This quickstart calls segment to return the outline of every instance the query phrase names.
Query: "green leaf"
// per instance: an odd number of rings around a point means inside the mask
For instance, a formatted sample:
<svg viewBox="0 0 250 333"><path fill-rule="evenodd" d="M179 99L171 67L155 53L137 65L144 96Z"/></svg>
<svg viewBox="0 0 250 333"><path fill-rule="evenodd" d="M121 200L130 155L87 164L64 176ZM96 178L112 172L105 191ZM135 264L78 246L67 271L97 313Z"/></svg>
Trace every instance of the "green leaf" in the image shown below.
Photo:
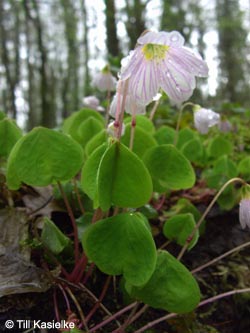
<svg viewBox="0 0 250 333"><path fill-rule="evenodd" d="M152 182L148 171L141 160L132 152L123 145L118 142L116 142L110 146L102 158L98 174L98 193L100 206L104 211L108 210L112 203L113 205L120 207L128 207L137 208L147 203L152 195Z"/></svg>
<svg viewBox="0 0 250 333"><path fill-rule="evenodd" d="M140 214L134 213L124 213L99 221L92 225L84 232L82 243L87 255L97 266L100 270L107 274L114 275L118 275L123 274L127 281L133 285L140 286L146 283L151 276L154 270L156 262L156 250L153 238L150 232L146 226Z"/></svg>
<svg viewBox="0 0 250 333"><path fill-rule="evenodd" d="M232 184L227 187L227 188L220 196L217 201L221 209L229 211L239 202L239 195L237 192L237 191L233 185Z"/></svg>
<svg viewBox="0 0 250 333"><path fill-rule="evenodd" d="M164 309L170 312L181 313L186 313L195 309L200 300L200 293L198 284L192 275L183 264L179 262L176 258L166 251L159 251L155 271L146 285L141 288L140 287L132 286L127 282L126 288L130 295L154 308Z"/></svg>
<svg viewBox="0 0 250 333"><path fill-rule="evenodd" d="M147 218L150 219L154 219L158 218L159 214L159 213L154 207L149 204L147 204L145 205L138 210Z"/></svg>
<svg viewBox="0 0 250 333"><path fill-rule="evenodd" d="M101 127L103 128L104 123L104 119L103 118L98 112L91 109L85 108L81 110L76 112L75 112L64 121L62 131L72 136L77 142L81 143L81 140L84 140L84 134L82 130L80 130L81 125L86 121L91 118L94 119L99 122ZM96 128L96 122L92 122L95 123L95 130ZM84 129L86 130L86 126Z"/></svg>
<svg viewBox="0 0 250 333"><path fill-rule="evenodd" d="M141 160L132 152L119 142L114 142L104 151L104 147L96 150L85 163L82 173L82 185L83 189L90 198L95 201L95 207L99 206L106 212L112 204L121 207L128 207L137 208L147 203L151 196L152 192L152 182L148 171Z"/></svg>
<svg viewBox="0 0 250 333"><path fill-rule="evenodd" d="M135 153L141 158L144 156L147 150L157 145L157 143L153 136L149 133L145 131L141 128L136 126L135 128L135 132L133 146L133 152ZM130 144L131 126L132 125L128 124L125 129L125 133L122 137L121 142L127 146L128 148Z"/></svg>
<svg viewBox="0 0 250 333"><path fill-rule="evenodd" d="M206 179L207 183L210 188L220 189L222 185L228 181L231 178L237 177L238 173L237 167L236 166L234 162L230 160L227 156L224 155L215 161L214 166L212 169L208 169L203 173L203 177Z"/></svg>
<svg viewBox="0 0 250 333"><path fill-rule="evenodd" d="M173 206L165 212L164 213L164 217L169 218L170 218L176 215L177 214L182 214L191 213L196 223L200 220L201 216L201 214L200 212L188 199L184 198L180 198L174 206ZM202 234L203 232L204 234L206 221L204 219L200 227L199 228L199 233Z"/></svg>
<svg viewBox="0 0 250 333"><path fill-rule="evenodd" d="M79 144L66 135L47 128L37 127L19 140L11 151L8 162L7 169L7 183L10 189L14 190L19 188L22 182L32 186L46 186L57 181L66 181L74 177L81 168L83 157L83 152Z"/></svg>
<svg viewBox="0 0 250 333"><path fill-rule="evenodd" d="M150 119L143 115L137 115L136 118L136 128L137 126L139 127L146 132L152 134L155 132L154 124L153 123ZM125 124L130 124L132 120L132 117L126 117L124 121Z"/></svg>
<svg viewBox="0 0 250 333"><path fill-rule="evenodd" d="M182 146L181 151L186 158L192 162L199 162L202 160L203 154L203 148L201 142L199 138L196 138L189 140L187 143Z"/></svg>
<svg viewBox="0 0 250 333"><path fill-rule="evenodd" d="M189 188L193 186L195 182L195 174L193 169L189 161L184 157L182 153L177 150L174 146L170 145L160 145L162 146L155 147L149 150L144 157L144 161L151 175L153 182L154 191L161 193L165 192L168 190L176 190Z"/></svg>
<svg viewBox="0 0 250 333"><path fill-rule="evenodd" d="M98 200L98 181L97 177L100 164L102 158L108 146L107 144L103 144L93 152L84 165L84 166L82 170L81 181L81 185L83 190L94 202L94 206L97 207L99 203Z"/></svg>
<svg viewBox="0 0 250 333"><path fill-rule="evenodd" d="M243 178L247 181L249 181L250 179L250 156L248 156L244 158L239 162L238 167L238 171L240 175L242 175Z"/></svg>
<svg viewBox="0 0 250 333"><path fill-rule="evenodd" d="M166 221L163 227L163 234L170 240L174 240L178 244L182 246L185 245L186 242L196 225L193 215L189 213L185 213L187 214L181 214L174 216ZM188 249L190 249L195 246L198 240L199 234L198 230L197 230L193 238L189 244Z"/></svg>
<svg viewBox="0 0 250 333"><path fill-rule="evenodd" d="M57 254L61 253L69 244L70 243L70 239L64 235L61 231L50 219L46 218L44 218L44 224L41 236L42 243L49 249L52 253Z"/></svg>
<svg viewBox="0 0 250 333"><path fill-rule="evenodd" d="M12 149L15 144L22 136L22 132L20 128L16 125L14 121L7 118L4 118L4 119L0 121L0 156L7 158L10 153Z"/></svg>
<svg viewBox="0 0 250 333"><path fill-rule="evenodd" d="M81 239L84 233L91 224L93 217L93 213L90 213L88 212L76 219L76 221L78 232L78 238Z"/></svg>
<svg viewBox="0 0 250 333"><path fill-rule="evenodd" d="M174 143L176 132L174 129L168 126L161 126L156 132L154 136L157 141L159 145L166 144L174 144Z"/></svg>
<svg viewBox="0 0 250 333"><path fill-rule="evenodd" d="M99 147L104 143L108 143L107 142L108 135L106 129L104 129L90 139L87 143L85 148L85 152L87 156L90 156L92 152Z"/></svg>
<svg viewBox="0 0 250 333"><path fill-rule="evenodd" d="M78 141L81 145L83 147L87 146L86 145L94 136L102 131L104 126L101 122L93 117L89 117L88 119L84 121L81 125L79 125L77 132ZM76 140L76 135L75 138Z"/></svg>
<svg viewBox="0 0 250 333"><path fill-rule="evenodd" d="M193 139L197 138L197 133L188 128L184 128L180 130L178 134L177 148L179 149L183 147L187 142Z"/></svg>
<svg viewBox="0 0 250 333"><path fill-rule="evenodd" d="M210 143L208 147L208 154L210 157L217 158L221 157L223 155L227 155L231 154L233 150L233 146L232 142L224 138L224 137L220 135L216 137L210 142Z"/></svg>

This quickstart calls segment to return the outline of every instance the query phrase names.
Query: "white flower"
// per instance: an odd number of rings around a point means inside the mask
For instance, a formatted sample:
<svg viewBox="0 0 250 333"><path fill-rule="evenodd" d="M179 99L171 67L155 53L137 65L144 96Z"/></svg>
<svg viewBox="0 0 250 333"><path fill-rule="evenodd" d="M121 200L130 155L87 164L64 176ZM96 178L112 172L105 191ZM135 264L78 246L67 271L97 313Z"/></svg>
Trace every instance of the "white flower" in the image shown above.
<svg viewBox="0 0 250 333"><path fill-rule="evenodd" d="M103 112L104 111L106 110L101 106L99 105L100 103L99 99L95 96L87 96L83 98L83 103L84 105L89 107L95 110Z"/></svg>
<svg viewBox="0 0 250 333"><path fill-rule="evenodd" d="M241 200L240 204L239 213L239 217L240 223L243 229L245 229L247 225L250 229L250 200L249 198L245 198Z"/></svg>
<svg viewBox="0 0 250 333"><path fill-rule="evenodd" d="M140 104L130 95L126 95L125 106L125 112L131 115L145 114L146 112L146 110L145 105ZM118 92L113 98L113 99L110 106L110 114L114 119L116 116L118 99ZM120 105L119 110L121 110L122 105L123 95L120 95Z"/></svg>
<svg viewBox="0 0 250 333"><path fill-rule="evenodd" d="M114 137L116 136L116 131L118 130L115 126L115 121L113 121L109 123L107 130L108 134ZM121 136L124 135L125 131L125 126L123 122L122 125Z"/></svg>
<svg viewBox="0 0 250 333"><path fill-rule="evenodd" d="M101 72L96 74L93 79L92 84L93 86L98 88L101 91L112 91L116 89L117 80L116 79L111 73L108 65L104 67Z"/></svg>
<svg viewBox="0 0 250 333"><path fill-rule="evenodd" d="M174 103L179 104L188 99L192 94L196 84L195 80L195 76L206 77L208 74L208 68L206 63L199 54L194 52L189 48L183 46L184 40L181 34L176 31L169 32L148 32L137 40L137 46L134 51L129 57L125 59L126 65L122 67L120 76L121 80L129 79L129 89L128 93L132 95L137 101L146 105L151 102L153 98L157 93L161 87Z"/></svg>
<svg viewBox="0 0 250 333"><path fill-rule="evenodd" d="M217 124L219 124L220 120L220 115L212 110L199 107L197 111L196 109L194 112L194 123L195 127L201 134L205 134L208 133L209 128Z"/></svg>

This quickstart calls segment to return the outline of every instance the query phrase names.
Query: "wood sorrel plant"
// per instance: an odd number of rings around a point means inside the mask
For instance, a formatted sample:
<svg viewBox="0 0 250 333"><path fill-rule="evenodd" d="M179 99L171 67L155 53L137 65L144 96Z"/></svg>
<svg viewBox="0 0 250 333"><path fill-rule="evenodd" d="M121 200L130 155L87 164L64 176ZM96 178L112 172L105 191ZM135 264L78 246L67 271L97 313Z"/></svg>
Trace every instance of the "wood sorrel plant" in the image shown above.
<svg viewBox="0 0 250 333"><path fill-rule="evenodd" d="M96 111L86 108L74 113L64 121L61 132L40 127L35 128L24 136L12 121L6 119L0 120L0 130L7 135L5 144L1 151L1 156L8 159L6 177L9 190L17 190L24 184L32 186L58 186L64 200L72 224L74 248L74 263L73 268L64 267L61 261L61 272L64 279L59 285L67 304L69 311L68 297L72 299L78 310L81 324L85 331L93 332L115 319L125 311L135 308L133 313L116 332L121 332L147 308L145 307L135 312L137 303L133 303L121 310L93 328L88 329L88 323L105 296L111 276L123 276L125 288L130 297L149 306L178 314L192 311L198 306L201 297L199 287L192 273L180 261L185 251L193 249L199 238L199 231L201 224L211 207L224 190L236 182L245 183L239 178L229 179L238 176L231 172L228 176L232 174L202 216L193 205L186 201L178 202L179 206L165 215L170 214L162 229L162 234L170 241L174 241L182 247L177 258L164 249L157 249L145 210L158 194L163 200L155 206L159 211L165 199L174 191L187 190L195 186L196 174L192 163L204 166L204 143L196 132L189 130L177 133L165 126L157 129L147 115L142 115L160 88L165 91L171 101L180 104L187 100L192 94L195 87L195 76L207 76L207 66L200 56L184 46L184 38L176 31L170 33L162 32L158 33L148 32L139 38L137 46L122 69L114 101L111 105L111 115L115 118L110 136L105 126L105 119ZM88 314L82 312L67 283L85 287L93 272L94 265L109 276L97 303ZM56 257L55 261L58 265L58 255L71 245L71 238L65 235L50 219L46 218L40 238L45 248ZM64 184L73 179L86 228L77 223L75 214L64 190ZM78 184L92 202L92 207L84 208L77 188ZM249 225L245 218L249 216L241 210L244 225ZM128 112L133 117L124 119L124 112ZM55 296L56 317L59 317L56 300ZM124 120L125 126L124 136L122 128ZM157 216L157 210L152 209Z"/></svg>

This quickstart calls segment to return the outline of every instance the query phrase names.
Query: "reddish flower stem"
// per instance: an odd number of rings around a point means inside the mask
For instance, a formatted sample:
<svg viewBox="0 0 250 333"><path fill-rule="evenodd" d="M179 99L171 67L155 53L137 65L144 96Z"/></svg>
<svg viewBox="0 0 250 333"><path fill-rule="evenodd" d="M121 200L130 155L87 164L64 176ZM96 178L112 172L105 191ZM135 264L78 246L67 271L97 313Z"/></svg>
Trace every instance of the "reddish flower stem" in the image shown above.
<svg viewBox="0 0 250 333"><path fill-rule="evenodd" d="M84 285L85 285L90 277L91 277L93 270L95 266L95 264L93 263L91 263L89 268L82 282L83 284Z"/></svg>
<svg viewBox="0 0 250 333"><path fill-rule="evenodd" d="M164 203L166 199L166 194L164 193L161 197L159 201L155 207L156 210L159 211L160 211L163 206Z"/></svg>
<svg viewBox="0 0 250 333"><path fill-rule="evenodd" d="M129 147L132 152L133 149L134 139L135 135L136 121L136 113L135 106L133 106L132 114L131 127L130 136L130 140Z"/></svg>
<svg viewBox="0 0 250 333"><path fill-rule="evenodd" d="M69 280L70 281L76 283L80 282L81 279L84 273L87 263L88 259L85 254L79 259L79 260L75 266L73 270L70 275Z"/></svg>
<svg viewBox="0 0 250 333"><path fill-rule="evenodd" d="M66 305L68 311L71 311L70 304L66 293L64 289L61 285L62 284L58 284L59 287L64 297Z"/></svg>
<svg viewBox="0 0 250 333"><path fill-rule="evenodd" d="M106 325L120 316L124 313L128 311L134 307L139 303L135 302L131 304L130 304L113 315L103 321L90 329L89 332L94 332Z"/></svg>
<svg viewBox="0 0 250 333"><path fill-rule="evenodd" d="M84 208L82 204L80 194L77 186L77 182L75 178L73 178L74 189L77 199L78 204L82 214L86 213L85 212Z"/></svg>
<svg viewBox="0 0 250 333"><path fill-rule="evenodd" d="M53 296L54 308L56 320L59 322L60 320L60 318L58 306L56 294L56 288L53 293Z"/></svg>
<svg viewBox="0 0 250 333"><path fill-rule="evenodd" d="M107 105L105 113L105 120L106 126L108 126L109 118L110 103L111 99L111 92L109 89L107 92Z"/></svg>
<svg viewBox="0 0 250 333"><path fill-rule="evenodd" d="M104 285L100 296L97 303L96 303L92 309L86 317L86 323L88 323L88 322L94 314L99 307L100 307L100 304L105 296L109 286L112 276L108 276Z"/></svg>
<svg viewBox="0 0 250 333"><path fill-rule="evenodd" d="M81 319L81 321L85 329L86 333L89 333L89 331L86 320L80 305L74 295L71 290L68 286L65 286L65 289L71 298L75 305L77 309Z"/></svg>

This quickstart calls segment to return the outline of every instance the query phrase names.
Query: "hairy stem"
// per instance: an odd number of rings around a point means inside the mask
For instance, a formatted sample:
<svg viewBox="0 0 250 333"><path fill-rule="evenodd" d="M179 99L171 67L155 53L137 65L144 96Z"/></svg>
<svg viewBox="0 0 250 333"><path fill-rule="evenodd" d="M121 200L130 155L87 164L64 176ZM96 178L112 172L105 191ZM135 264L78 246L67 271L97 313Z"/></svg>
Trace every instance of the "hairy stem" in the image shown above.
<svg viewBox="0 0 250 333"><path fill-rule="evenodd" d="M105 118L106 127L108 126L109 118L110 103L111 99L111 92L109 89L107 92L107 105L106 109Z"/></svg>
<svg viewBox="0 0 250 333"><path fill-rule="evenodd" d="M133 150L134 138L135 134L136 122L136 116L134 108L133 111L131 123L130 141L129 147L131 151Z"/></svg>
<svg viewBox="0 0 250 333"><path fill-rule="evenodd" d="M81 319L81 321L85 329L86 333L89 333L89 330L87 325L86 320L84 316L83 312L80 305L72 292L68 286L66 286L65 289L68 293L75 305L77 309Z"/></svg>
<svg viewBox="0 0 250 333"><path fill-rule="evenodd" d="M205 268L210 266L224 258L232 254L245 248L246 247L250 246L250 241L245 243L244 243L228 251L221 255L206 263L192 270L191 273L194 274L204 269Z"/></svg>
<svg viewBox="0 0 250 333"><path fill-rule="evenodd" d="M195 227L192 232L187 239L185 244L182 248L177 258L179 260L181 259L188 247L195 234L195 233L199 228L201 224L213 206L226 187L233 183L238 182L242 184L245 184L245 181L240 178L232 178L224 184L220 190L217 193L197 223Z"/></svg>
<svg viewBox="0 0 250 333"><path fill-rule="evenodd" d="M234 290L220 294L205 300L199 303L198 308L213 302L223 298L231 296L237 294L244 293L248 293L250 292L250 288L246 288L244 289L240 289ZM150 322L144 326L134 332L135 333L139 333L144 332L148 329L163 321L165 321L171 318L178 316L179 315L175 313L171 313L167 315L166 315L155 320Z"/></svg>
<svg viewBox="0 0 250 333"><path fill-rule="evenodd" d="M88 322L92 316L93 316L96 311L100 306L100 304L105 296L111 280L111 276L108 276L104 285L100 296L97 303L94 306L87 316L86 318L86 322Z"/></svg>
<svg viewBox="0 0 250 333"><path fill-rule="evenodd" d="M153 121L154 116L158 107L160 102L160 98L157 100L156 100L150 113L149 119L152 121Z"/></svg>
<svg viewBox="0 0 250 333"><path fill-rule="evenodd" d="M174 142L174 146L176 146L178 137L179 130L182 116L183 112L184 108L188 106L192 106L196 105L191 102L186 102L188 103L184 103L179 111L178 119L177 122L175 135Z"/></svg>
<svg viewBox="0 0 250 333"><path fill-rule="evenodd" d="M128 311L134 307L139 303L135 302L131 304L130 304L116 313L111 316L95 326L90 329L89 332L94 332L106 325L120 316L124 313Z"/></svg>

